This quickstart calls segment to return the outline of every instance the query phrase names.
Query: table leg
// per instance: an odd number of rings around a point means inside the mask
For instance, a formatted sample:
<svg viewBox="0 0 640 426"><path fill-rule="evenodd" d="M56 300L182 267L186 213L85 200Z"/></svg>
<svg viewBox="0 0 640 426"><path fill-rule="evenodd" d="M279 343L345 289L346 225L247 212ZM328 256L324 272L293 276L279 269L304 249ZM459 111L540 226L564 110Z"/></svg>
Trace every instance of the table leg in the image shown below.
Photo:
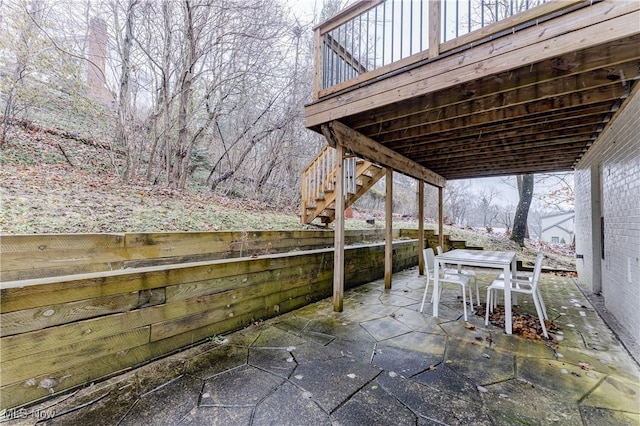
<svg viewBox="0 0 640 426"><path fill-rule="evenodd" d="M439 295L439 262L440 261L436 260L434 266L434 275L433 298L433 317L438 317Z"/></svg>
<svg viewBox="0 0 640 426"><path fill-rule="evenodd" d="M504 277L504 286L505 320L505 330L507 334L512 334L512 315L511 292L511 270L510 266L505 266L503 271Z"/></svg>

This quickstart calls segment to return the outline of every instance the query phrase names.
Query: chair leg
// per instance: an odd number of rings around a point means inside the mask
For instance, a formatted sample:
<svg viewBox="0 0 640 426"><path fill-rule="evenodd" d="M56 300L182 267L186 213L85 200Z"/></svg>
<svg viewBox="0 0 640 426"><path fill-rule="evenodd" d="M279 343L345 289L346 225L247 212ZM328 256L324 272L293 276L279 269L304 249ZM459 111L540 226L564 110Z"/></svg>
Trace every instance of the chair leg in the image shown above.
<svg viewBox="0 0 640 426"><path fill-rule="evenodd" d="M549 338L545 324L544 317L541 310L541 306L537 296L534 292L532 295L535 307L540 321L543 332L544 337L548 339Z"/></svg>
<svg viewBox="0 0 640 426"><path fill-rule="evenodd" d="M546 311L546 307L540 291L539 286L537 289L538 299L540 303L543 314L545 319L548 319L548 316Z"/></svg>
<svg viewBox="0 0 640 426"><path fill-rule="evenodd" d="M479 306L481 305L480 301L479 292L479 287L478 285L476 276L472 276L474 283L476 291L476 297L477 305Z"/></svg>
<svg viewBox="0 0 640 426"><path fill-rule="evenodd" d="M485 313L485 325L488 325L489 321L489 311L492 304L491 297L492 297L491 294L492 293L491 289L487 288L486 306Z"/></svg>
<svg viewBox="0 0 640 426"><path fill-rule="evenodd" d="M465 286L461 286L462 288L463 302L463 306L464 318L465 322L468 320L467 317L466 298L466 295L465 290L466 290Z"/></svg>
<svg viewBox="0 0 640 426"><path fill-rule="evenodd" d="M420 309L421 314L422 313L424 308L426 298L428 291L429 283L430 279L431 278L427 277L427 282L425 288ZM432 304L433 302L433 296L432 298Z"/></svg>

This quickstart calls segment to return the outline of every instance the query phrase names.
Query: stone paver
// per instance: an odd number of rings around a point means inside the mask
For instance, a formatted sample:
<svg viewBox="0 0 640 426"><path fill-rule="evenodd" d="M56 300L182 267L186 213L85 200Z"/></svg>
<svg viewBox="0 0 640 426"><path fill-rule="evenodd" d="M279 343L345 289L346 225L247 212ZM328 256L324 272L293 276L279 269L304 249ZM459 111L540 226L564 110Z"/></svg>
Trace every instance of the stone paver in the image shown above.
<svg viewBox="0 0 640 426"><path fill-rule="evenodd" d="M419 312L425 280L414 269L394 274L392 290L385 291L382 280L367 284L345 293L344 313L333 313L331 300L325 300L203 344L67 395L62 395L27 410L54 415L49 419L39 419L34 415L2 424L47 425L350 425L509 425L518 424L607 425L640 425L640 369L571 279L544 273L541 286L550 318L561 328L553 334L554 342L534 341L507 335L495 325L484 326L484 318L471 314L466 324L462 318L462 303L455 288L444 290L440 318L431 317L432 304L426 304L424 313ZM523 296L515 310L535 314L532 302ZM478 270L482 292L494 275Z"/></svg>

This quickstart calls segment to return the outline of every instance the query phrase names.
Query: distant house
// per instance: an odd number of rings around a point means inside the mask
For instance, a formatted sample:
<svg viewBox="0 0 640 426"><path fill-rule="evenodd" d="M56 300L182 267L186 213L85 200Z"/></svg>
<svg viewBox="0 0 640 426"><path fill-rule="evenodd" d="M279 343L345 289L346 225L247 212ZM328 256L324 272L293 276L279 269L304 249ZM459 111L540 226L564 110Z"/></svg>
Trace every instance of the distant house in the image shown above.
<svg viewBox="0 0 640 426"><path fill-rule="evenodd" d="M573 242L574 234L574 229L575 211L567 211L540 217L540 240L551 243L565 243L570 244Z"/></svg>

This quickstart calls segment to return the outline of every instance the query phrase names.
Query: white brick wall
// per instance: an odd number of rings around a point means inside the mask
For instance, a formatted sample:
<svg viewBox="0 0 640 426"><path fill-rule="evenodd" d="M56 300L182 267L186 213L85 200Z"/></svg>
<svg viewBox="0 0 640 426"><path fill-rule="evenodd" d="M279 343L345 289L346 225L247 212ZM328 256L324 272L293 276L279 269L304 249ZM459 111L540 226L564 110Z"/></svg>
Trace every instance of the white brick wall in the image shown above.
<svg viewBox="0 0 640 426"><path fill-rule="evenodd" d="M596 288L597 273L592 266L598 262L598 247L594 247L593 235L599 231L593 228L599 221L600 211L592 211L592 182L597 185L597 181L591 173L600 165L602 192L602 209L604 217L604 243L605 258L601 263L602 292L607 310L611 312L630 335L640 344L640 91L630 99L618 116L603 133L579 164L575 172L576 218L576 254L582 254L584 259L577 259L579 280L591 288Z"/></svg>

